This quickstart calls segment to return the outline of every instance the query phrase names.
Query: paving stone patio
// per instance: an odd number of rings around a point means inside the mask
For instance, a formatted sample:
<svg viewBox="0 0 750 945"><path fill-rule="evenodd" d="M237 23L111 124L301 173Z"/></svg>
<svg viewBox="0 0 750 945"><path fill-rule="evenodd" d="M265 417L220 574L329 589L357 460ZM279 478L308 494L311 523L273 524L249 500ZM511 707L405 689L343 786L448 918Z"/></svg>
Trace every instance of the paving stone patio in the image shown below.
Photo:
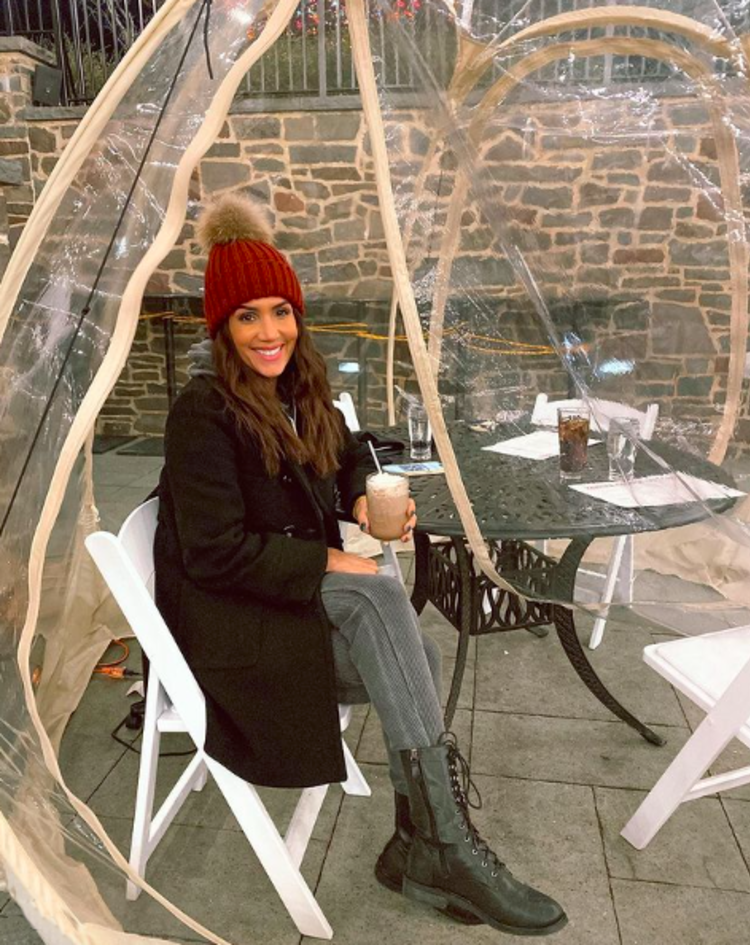
<svg viewBox="0 0 750 945"><path fill-rule="evenodd" d="M552 940L561 945L735 945L750 939L750 788L684 805L644 851L636 851L619 836L620 829L702 716L640 661L643 645L669 636L663 627L632 614L610 626L592 662L624 703L669 740L664 748L652 747L610 715L584 690L553 634L541 639L522 631L473 640L454 726L485 804L476 815L477 825L517 873L559 898L569 912L570 924ZM372 874L374 860L391 831L392 801L378 721L368 707L358 707L347 737L373 789L373 798L345 798L336 786L330 789L303 867L341 945L382 945L410 942L444 945L499 942L505 937L485 926L467 929L379 887ZM236 945L290 945L302 941L216 789L210 784L187 802L149 864L149 880L180 907ZM65 735L60 762L72 788L90 804L122 851L128 848L138 757L109 736L128 708L126 683L95 676ZM153 486L161 459L107 453L96 458L97 496L104 527L114 529ZM125 902L123 879L98 856L85 857L111 910L127 931L158 935L181 943L200 939L144 894L135 904ZM12 900L0 895L0 942L4 945L39 945L40 941ZM439 642L444 655L445 692L453 669L455 631L429 606L423 616L423 627ZM263 790L264 799L280 824L291 814L295 792ZM162 761L161 798L186 759L171 756ZM681 600L675 581L650 577L665 599ZM748 765L747 751L734 744L716 770L741 756ZM719 626L741 622L742 614L710 615ZM179 752L189 746L184 736L173 736L166 749ZM591 621L584 615L578 623L584 640ZM668 624L675 615L668 608L659 614ZM138 669L136 646L128 662Z"/></svg>

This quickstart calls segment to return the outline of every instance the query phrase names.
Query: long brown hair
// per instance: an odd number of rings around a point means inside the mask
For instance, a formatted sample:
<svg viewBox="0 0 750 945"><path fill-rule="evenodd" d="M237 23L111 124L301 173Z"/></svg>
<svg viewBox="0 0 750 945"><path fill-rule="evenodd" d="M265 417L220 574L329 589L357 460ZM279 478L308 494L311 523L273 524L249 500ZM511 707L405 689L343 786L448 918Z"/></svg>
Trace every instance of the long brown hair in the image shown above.
<svg viewBox="0 0 750 945"><path fill-rule="evenodd" d="M334 408L324 360L315 347L300 315L294 310L298 333L293 355L276 388L242 361L231 338L227 320L222 324L213 342L213 358L218 377L218 387L240 429L250 434L259 444L265 468L270 476L277 475L283 458L310 465L319 476L329 476L339 468L338 455L343 442L341 414ZM295 405L297 434L290 423L282 401Z"/></svg>

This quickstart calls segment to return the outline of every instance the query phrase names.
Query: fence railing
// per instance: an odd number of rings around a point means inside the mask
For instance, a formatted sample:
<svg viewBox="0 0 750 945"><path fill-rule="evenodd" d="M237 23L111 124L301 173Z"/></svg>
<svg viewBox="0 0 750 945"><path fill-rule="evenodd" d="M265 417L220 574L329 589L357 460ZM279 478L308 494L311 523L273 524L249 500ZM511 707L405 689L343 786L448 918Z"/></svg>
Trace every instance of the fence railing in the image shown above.
<svg viewBox="0 0 750 945"><path fill-rule="evenodd" d="M23 35L53 52L62 73L62 104L90 103L130 46L165 0L0 0L0 35ZM345 0L301 0L286 33L244 78L239 95L254 99L302 98L335 99L356 93L356 82L347 26ZM456 36L437 6L418 0L379 0L371 5L371 42L383 85L393 91L410 91L423 87L424 78L418 75L419 60L434 72L438 84L444 84L454 56ZM535 81L566 86L620 83L664 82L675 73L670 65L641 57L612 55L552 63ZM472 30L478 37L503 32L507 37L539 19L591 6L593 0L472 0L466 0L462 8L470 13ZM727 21L741 33L750 29L750 5L732 0L711 0L712 9L723 10ZM695 0L673 1L673 7L684 6L687 14L695 10ZM575 38L586 38L596 31L578 30ZM606 32L622 34L623 27L608 27ZM393 40L396 35L409 37L411 44ZM496 62L494 75L500 74L505 64ZM640 0L642 5L658 5L656 0ZM392 32L393 20L399 18L399 30Z"/></svg>

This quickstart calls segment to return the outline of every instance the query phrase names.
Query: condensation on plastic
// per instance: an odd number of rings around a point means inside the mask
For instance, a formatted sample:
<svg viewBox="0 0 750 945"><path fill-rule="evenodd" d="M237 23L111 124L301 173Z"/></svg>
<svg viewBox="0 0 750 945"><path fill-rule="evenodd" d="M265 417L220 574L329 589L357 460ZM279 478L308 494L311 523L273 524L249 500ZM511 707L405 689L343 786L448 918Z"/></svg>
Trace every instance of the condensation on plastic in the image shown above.
<svg viewBox="0 0 750 945"><path fill-rule="evenodd" d="M720 436L730 357L744 365L747 330L741 310L730 312L730 243L747 268L745 221L731 204L729 190L743 184L750 160L750 104L747 61L733 24L750 25L750 4L732 4L730 21L717 2L638 4L535 0L500 5L479 1L459 9L431 3L422 17L400 14L384 3L370 21L370 35L387 133L388 157L414 293L436 359L441 402L460 464L468 427L484 427L497 441L527 432L537 393L548 393L550 401L579 397L599 421L618 414L617 404L640 409L657 402L660 413L652 443L638 437L639 475L671 474L680 460L661 458L659 446L665 443L682 452L686 470L700 458L724 459ZM749 601L748 500L719 515L695 493L685 517L701 523L664 531L662 512L609 508L606 517L612 532L638 531L633 607L656 617L665 594L674 598L664 619L680 626L680 610L721 611L731 623L744 622ZM556 462L516 466L523 481L506 483L522 509L528 476L535 480L534 501L560 505ZM463 479L479 517L493 488L475 470ZM747 490L747 467L735 447L733 422L724 469ZM712 115L731 140L724 176L720 175ZM601 500L578 500L574 518L601 520ZM612 540L595 541L586 559L600 565L608 562ZM565 10L572 18L546 33L532 28ZM406 103L396 88L398 69L418 94ZM583 581L574 603L600 612ZM637 25L647 6L663 22ZM716 56L716 39L724 39L734 58ZM653 580L653 570L682 581ZM630 10L631 26L614 18ZM630 620L614 606L609 618ZM705 43L690 36L714 31ZM419 126L409 132L403 116ZM744 273L735 284L747 291ZM592 23L590 14L612 18ZM676 13L689 20L667 22ZM627 487L637 498L638 482Z"/></svg>
<svg viewBox="0 0 750 945"><path fill-rule="evenodd" d="M698 102L720 108L745 174L750 158L745 70L702 51L682 33L584 24L564 35L529 38L492 55L487 69L473 80L458 57L499 44L560 11L557 2L477 3L458 11L438 2L372 7L369 27L386 123L387 148L414 291L427 330L435 312L435 290L446 261L449 214L453 206L462 227L456 256L446 280L445 328L441 336L439 386L457 449L463 428L482 424L500 437L523 430L538 391L555 398L577 394L595 411L600 399L641 407L659 394L644 394L655 351L687 378L699 359L711 360L720 383L730 333L719 309L711 322L699 296L690 346L699 335L705 348L688 348L687 332L669 320L669 330L658 331L652 317L654 303L665 307L683 301L670 281L637 287L608 284L612 266L601 261L591 240L592 227L610 231L610 250L662 248L697 221L676 213L657 240L646 240L635 222L650 183L611 156L642 149L649 166L673 181L680 177L706 208L711 244L725 238L724 204L712 153L689 148L690 123L673 133L676 112ZM208 80L200 26L167 107L162 106L195 21L198 1L164 40L121 103L66 193L24 283L0 346L0 514L14 501L0 540L0 806L38 868L62 893L72 912L107 929L133 920L123 906L124 879L46 770L28 714L16 654L27 605L29 548L61 447L74 415L108 348L124 287L160 228L177 163L206 117L216 87L248 43L260 3L214 0L208 38L216 80ZM31 661L43 667L36 701L55 746L111 631L105 595L81 548L82 536L96 526L95 499L83 456L72 480L49 547L38 639ZM715 516L708 505L702 522L674 535L639 536L638 564L684 579L674 584L672 613L748 604L746 502ZM693 397L694 409L679 413L663 401L655 438L707 457L721 422L721 403ZM693 52L712 75L711 87L688 78L675 62L660 60L659 83L652 81L655 60L620 51L613 60L570 44L641 37L675 48L674 59ZM656 11L685 14L729 40L738 37L715 1L649 4ZM409 68L403 83L420 89L406 104L396 93L392 74L394 50ZM519 71L507 96L483 114L486 88ZM522 68L556 43L567 44L565 54L534 72ZM550 241L544 214L580 216ZM654 582L636 580L634 607L647 610ZM557 162L538 160L543 137L558 138ZM589 290L573 285L570 273L578 263L591 269ZM146 148L150 148L122 225L114 231ZM405 133L402 115L419 116L424 135ZM574 187L585 190L588 207L568 206ZM105 251L113 240L108 261L92 298L89 297ZM632 203L597 189L628 187ZM180 935L179 927L154 917L154 927ZM604 212L633 209L633 223ZM733 3L732 16L741 20L748 6ZM580 15L601 4L575 2ZM76 652L74 680L66 659ZM622 175L615 186L605 170Z"/></svg>

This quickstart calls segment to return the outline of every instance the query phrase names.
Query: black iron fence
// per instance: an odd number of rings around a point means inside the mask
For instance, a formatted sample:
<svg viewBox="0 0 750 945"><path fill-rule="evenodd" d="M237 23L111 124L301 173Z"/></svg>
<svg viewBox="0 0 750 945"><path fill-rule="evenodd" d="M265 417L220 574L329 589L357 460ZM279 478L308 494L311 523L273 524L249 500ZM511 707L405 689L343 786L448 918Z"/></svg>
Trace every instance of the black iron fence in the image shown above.
<svg viewBox="0 0 750 945"><path fill-rule="evenodd" d="M62 105L90 102L164 0L0 0L0 35L21 35L33 40L54 53L62 76ZM304 98L331 99L356 93L356 83L347 25L345 0L301 0L285 34L245 77L239 95L255 99ZM454 58L457 37L438 7L423 0L379 0L371 5L371 38L374 56L384 86L395 91L411 91L423 85L424 77L418 76L419 60L435 73L438 84L444 83ZM637 56L601 56L551 64L536 80L570 87L614 82L631 83L668 81L675 73L669 64ZM503 34L508 37L533 21L593 5L591 0L472 0L467 0L462 7L471 18L472 31L478 36ZM691 15L705 3L740 33L750 28L750 3L734 0L673 0L671 7ZM576 39L607 33L622 35L623 27L609 27L604 30L576 30ZM398 35L409 42L396 42L390 26L398 19ZM656 0L640 0L641 5L658 5ZM505 65L496 63L495 76Z"/></svg>

